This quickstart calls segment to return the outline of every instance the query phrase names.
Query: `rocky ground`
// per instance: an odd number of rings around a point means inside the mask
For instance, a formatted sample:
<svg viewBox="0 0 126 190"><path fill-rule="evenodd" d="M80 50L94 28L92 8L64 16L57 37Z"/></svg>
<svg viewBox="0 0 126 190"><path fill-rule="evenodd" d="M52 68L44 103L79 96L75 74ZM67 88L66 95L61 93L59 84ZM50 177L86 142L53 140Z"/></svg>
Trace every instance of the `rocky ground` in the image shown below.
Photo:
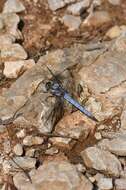
<svg viewBox="0 0 126 190"><path fill-rule="evenodd" d="M0 3L0 103L0 190L66 190L126 190L126 4L125 0L1 0ZM50 94L45 92L45 84L52 77L47 68L47 65L62 82L65 88L98 119L98 122L94 122L65 102L63 106L58 102L57 98L50 96Z"/></svg>

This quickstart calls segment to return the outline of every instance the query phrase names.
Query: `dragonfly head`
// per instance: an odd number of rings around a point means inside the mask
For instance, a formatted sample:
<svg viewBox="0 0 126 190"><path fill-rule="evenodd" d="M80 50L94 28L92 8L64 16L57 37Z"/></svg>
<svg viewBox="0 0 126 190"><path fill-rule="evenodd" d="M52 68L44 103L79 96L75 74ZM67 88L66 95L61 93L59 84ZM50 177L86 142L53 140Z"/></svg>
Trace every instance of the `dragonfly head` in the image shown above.
<svg viewBox="0 0 126 190"><path fill-rule="evenodd" d="M57 96L61 96L63 92L61 91L63 91L59 83L55 81L50 81L48 82L47 82L45 86L47 91L52 93L52 94Z"/></svg>

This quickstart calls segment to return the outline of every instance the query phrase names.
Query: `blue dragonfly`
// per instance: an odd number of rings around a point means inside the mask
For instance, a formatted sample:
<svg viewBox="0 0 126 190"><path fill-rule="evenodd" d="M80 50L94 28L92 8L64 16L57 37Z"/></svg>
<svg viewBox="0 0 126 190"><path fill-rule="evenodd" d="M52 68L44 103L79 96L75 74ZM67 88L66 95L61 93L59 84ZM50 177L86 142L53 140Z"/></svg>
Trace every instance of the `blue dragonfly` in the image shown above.
<svg viewBox="0 0 126 190"><path fill-rule="evenodd" d="M64 99L71 104L76 108L79 110L88 117L96 122L98 122L98 120L94 117L92 113L90 112L77 101L73 98L72 97L63 87L61 83L48 66L47 68L53 77L53 80L48 81L45 85L47 92L49 92L54 96L59 97Z"/></svg>

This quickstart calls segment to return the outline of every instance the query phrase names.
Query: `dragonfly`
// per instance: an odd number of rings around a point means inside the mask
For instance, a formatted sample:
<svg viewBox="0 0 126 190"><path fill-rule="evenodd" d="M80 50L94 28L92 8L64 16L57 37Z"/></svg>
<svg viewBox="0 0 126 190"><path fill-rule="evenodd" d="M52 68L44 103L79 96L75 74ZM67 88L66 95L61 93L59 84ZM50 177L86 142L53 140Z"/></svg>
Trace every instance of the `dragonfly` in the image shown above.
<svg viewBox="0 0 126 190"><path fill-rule="evenodd" d="M76 100L72 97L70 93L65 90L61 82L62 81L59 81L57 77L48 66L47 68L49 72L50 72L53 77L53 80L51 80L47 82L46 81L45 87L47 91L48 92L49 92L54 96L62 98L68 102L72 105L89 118L96 122L98 122L98 121L92 113L90 112Z"/></svg>

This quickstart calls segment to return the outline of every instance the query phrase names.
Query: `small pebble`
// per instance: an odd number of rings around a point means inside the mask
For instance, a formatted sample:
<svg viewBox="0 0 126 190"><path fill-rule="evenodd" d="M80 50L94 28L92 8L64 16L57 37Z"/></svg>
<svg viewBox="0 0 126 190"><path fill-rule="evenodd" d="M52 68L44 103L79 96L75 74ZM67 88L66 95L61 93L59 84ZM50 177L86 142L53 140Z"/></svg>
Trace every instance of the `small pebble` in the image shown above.
<svg viewBox="0 0 126 190"><path fill-rule="evenodd" d="M14 153L18 156L21 156L23 153L23 146L20 144L16 144L13 149Z"/></svg>
<svg viewBox="0 0 126 190"><path fill-rule="evenodd" d="M52 148L47 149L45 153L45 154L52 155L56 154L60 151L55 147L50 147Z"/></svg>
<svg viewBox="0 0 126 190"><path fill-rule="evenodd" d="M94 183L95 182L95 178L92 176L90 177L88 177L91 182Z"/></svg>
<svg viewBox="0 0 126 190"><path fill-rule="evenodd" d="M29 157L34 157L35 155L35 149L30 149L26 151L25 155Z"/></svg>
<svg viewBox="0 0 126 190"><path fill-rule="evenodd" d="M111 39L117 38L119 35L120 37L121 31L120 27L116 25L117 26L114 26L107 31L106 36L110 38Z"/></svg>
<svg viewBox="0 0 126 190"><path fill-rule="evenodd" d="M100 132L96 132L95 135L95 137L97 140L101 140L102 138L101 133Z"/></svg>
<svg viewBox="0 0 126 190"><path fill-rule="evenodd" d="M44 141L42 137L35 136L35 137L31 135L27 136L23 139L23 144L27 146L38 145L42 144Z"/></svg>
<svg viewBox="0 0 126 190"><path fill-rule="evenodd" d="M24 129L20 130L20 131L16 133L16 136L19 138L24 138L26 135L26 131L27 130Z"/></svg>
<svg viewBox="0 0 126 190"><path fill-rule="evenodd" d="M64 15L62 19L65 26L68 27L68 30L71 31L78 29L79 29L81 22L81 20L79 16L68 15Z"/></svg>
<svg viewBox="0 0 126 190"><path fill-rule="evenodd" d="M98 125L98 130L104 130L106 126L104 125L100 125L99 127Z"/></svg>

